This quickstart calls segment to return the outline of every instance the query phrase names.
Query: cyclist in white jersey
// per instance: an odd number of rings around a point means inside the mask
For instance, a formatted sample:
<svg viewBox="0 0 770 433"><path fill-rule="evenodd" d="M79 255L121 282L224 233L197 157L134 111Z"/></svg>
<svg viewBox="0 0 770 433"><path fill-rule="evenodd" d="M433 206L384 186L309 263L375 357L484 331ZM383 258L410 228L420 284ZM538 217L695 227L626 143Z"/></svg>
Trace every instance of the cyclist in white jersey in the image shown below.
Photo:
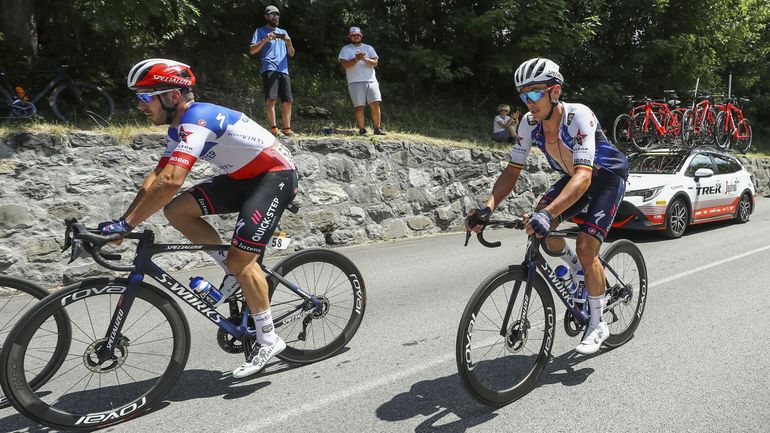
<svg viewBox="0 0 770 433"><path fill-rule="evenodd" d="M234 377L244 377L259 372L268 361L285 349L285 343L275 332L271 314L266 277L256 261L263 251L284 210L296 196L297 178L291 155L272 134L242 113L213 104L195 102L191 89L197 82L189 66L172 60L162 59L149 59L138 63L128 73L127 86L137 92L139 110L155 125L169 124L166 150L155 168L146 178L132 203L120 219L99 224L103 234L126 234L162 208L169 221L193 243L218 244L222 242L216 230L201 217L208 215L239 212L239 216L226 256L212 252L212 256L227 271L221 287L224 301L240 284L257 327L256 341L260 346L251 359L233 371ZM221 169L223 174L196 185L175 197L197 159L206 160Z"/></svg>
<svg viewBox="0 0 770 433"><path fill-rule="evenodd" d="M625 180L628 175L628 159L606 137L592 111L586 105L559 102L563 80L558 65L548 59L536 58L524 62L515 72L514 81L521 98L530 110L519 124L517 141L513 146L509 165L496 181L485 208L470 210L465 227L478 232L484 228L478 222L488 219L500 202L513 191L532 145L536 145L545 155L551 167L564 175L541 199L532 215L523 215L528 233L541 237L557 227L561 221L571 218L587 208L576 243L576 254L562 238L547 240L548 249L559 253L574 274L584 270L590 311L590 322L582 340L575 349L580 354L595 354L609 335L609 330L602 318L605 289L604 271L598 256L601 244L610 228L625 190Z"/></svg>

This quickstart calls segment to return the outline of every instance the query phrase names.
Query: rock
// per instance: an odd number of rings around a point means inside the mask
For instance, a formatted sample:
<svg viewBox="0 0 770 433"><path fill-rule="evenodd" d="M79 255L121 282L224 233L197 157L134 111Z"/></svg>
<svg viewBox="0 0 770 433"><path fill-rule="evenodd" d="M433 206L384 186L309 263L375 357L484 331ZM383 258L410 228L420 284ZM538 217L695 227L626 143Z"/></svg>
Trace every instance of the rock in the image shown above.
<svg viewBox="0 0 770 433"><path fill-rule="evenodd" d="M407 225L401 220L392 220L385 224L383 228L383 233L382 235L384 239L394 239L406 237L409 232Z"/></svg>
<svg viewBox="0 0 770 433"><path fill-rule="evenodd" d="M414 230L418 231L425 230L434 226L433 221L429 217L422 215L418 215L408 219L407 223L408 227Z"/></svg>
<svg viewBox="0 0 770 433"><path fill-rule="evenodd" d="M11 203L7 204L0 204L0 229L8 229L32 227L36 221L31 212L32 212L30 207L18 204Z"/></svg>

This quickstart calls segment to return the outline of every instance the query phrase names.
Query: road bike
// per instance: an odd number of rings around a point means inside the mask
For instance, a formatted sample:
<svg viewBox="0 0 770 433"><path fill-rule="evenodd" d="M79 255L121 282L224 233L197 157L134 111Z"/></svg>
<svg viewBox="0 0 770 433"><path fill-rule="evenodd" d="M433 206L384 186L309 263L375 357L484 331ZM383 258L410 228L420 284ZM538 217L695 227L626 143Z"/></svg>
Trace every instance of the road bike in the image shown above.
<svg viewBox="0 0 770 433"><path fill-rule="evenodd" d="M69 66L63 65L57 69L39 70L31 70L15 72L6 72L0 71L0 119L36 118L38 114L37 104L50 93L48 102L53 113L60 121L80 126L106 126L114 113L114 101L106 91L101 87L85 81L70 79L67 73ZM56 74L43 89L33 95L20 86L13 88L10 84L7 77L14 76L49 75Z"/></svg>
<svg viewBox="0 0 770 433"><path fill-rule="evenodd" d="M47 296L49 292L35 283L5 274L0 274L0 344L4 341L14 325L19 320L23 313L40 300ZM65 316L61 315L53 323L60 332L61 337L57 339L55 347L45 347L43 356L47 357L54 353L61 353L67 350L69 330ZM63 360L63 357L52 357L37 373L36 377L29 383L32 389L45 382L55 371ZM11 404L2 392L0 392L0 409L10 406ZM0 352L2 352L2 345L0 345Z"/></svg>
<svg viewBox="0 0 770 433"><path fill-rule="evenodd" d="M123 422L144 413L164 396L181 375L190 351L190 328L180 306L170 294L174 295L218 327L217 343L227 353L243 353L247 360L259 348L255 342L256 329L240 289L223 304L229 311L223 315L209 302L172 277L151 259L157 254L217 250L226 250L229 245L156 244L151 230L128 234L125 239L139 241L132 265L119 264L120 256L101 250L109 242L120 239L119 235L102 236L97 229L89 229L74 219L67 219L64 249L71 248L72 260L86 252L100 265L111 270L131 272L127 278L90 278L64 288L46 298L26 313L8 335L0 360L0 385L15 408L30 419L56 429L90 431ZM287 347L278 357L285 361L302 364L319 361L335 354L351 340L361 323L366 308L366 292L364 280L356 266L339 252L321 249L307 249L291 254L271 268L259 263L267 277L276 332L285 340ZM64 310L72 324L71 346L64 353L65 359L55 373L35 393L32 381L41 365L50 361L36 352L36 348L53 348L50 321ZM152 277L161 287L143 281L144 275Z"/></svg>
<svg viewBox="0 0 770 433"><path fill-rule="evenodd" d="M704 94L699 97L700 101L693 101L693 106L684 112L682 132L682 138L686 149L690 149L698 145L714 143L714 130L715 120L719 111L723 110L723 105L713 103L715 96L708 94Z"/></svg>
<svg viewBox="0 0 770 433"><path fill-rule="evenodd" d="M639 151L649 150L655 146L661 144L672 146L678 146L681 140L683 111L675 107L679 102L673 90L665 90L666 97L657 101L646 97L639 101L643 105L643 109L637 111L631 118L630 139L635 148Z"/></svg>
<svg viewBox="0 0 770 433"><path fill-rule="evenodd" d="M750 100L743 98L726 98L724 108L716 117L714 124L714 132L715 142L718 147L726 150L732 148L744 154L748 152L751 146L752 138L752 131L750 121L743 116L742 106Z"/></svg>
<svg viewBox="0 0 770 433"><path fill-rule="evenodd" d="M494 272L483 281L470 298L460 320L456 341L456 361L459 375L466 389L479 401L492 406L502 406L513 402L533 389L544 367L548 363L555 338L557 320L551 288L567 308L562 323L566 334L574 337L584 331L590 318L585 287L579 287L573 294L556 275L541 253L541 249L551 256L543 239L531 234L528 238L524 262L519 265L511 265ZM612 348L622 345L632 337L642 317L646 300L648 283L646 265L642 254L636 245L627 240L618 240L609 245L599 257L605 272L606 306L603 311L603 320L607 323L611 333L603 345ZM486 222L481 225L524 229L521 219L509 222ZM550 231L547 237L576 239L577 231ZM479 240L486 247L500 247L500 242L486 242L482 232L477 235Z"/></svg>
<svg viewBox="0 0 770 433"><path fill-rule="evenodd" d="M639 101L633 100L633 95L624 95L623 97L627 102L628 113L622 113L614 120L612 133L614 142L618 149L627 154L636 150L631 140L631 133L632 119L635 114L644 110L645 106L643 105L638 105Z"/></svg>

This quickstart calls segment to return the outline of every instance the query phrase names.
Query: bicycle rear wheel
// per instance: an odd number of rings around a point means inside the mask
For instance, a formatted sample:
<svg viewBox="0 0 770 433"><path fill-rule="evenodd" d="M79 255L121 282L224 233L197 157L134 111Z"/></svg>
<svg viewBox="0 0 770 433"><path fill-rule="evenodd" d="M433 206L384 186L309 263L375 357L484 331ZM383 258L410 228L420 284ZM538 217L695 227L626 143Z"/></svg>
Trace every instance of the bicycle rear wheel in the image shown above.
<svg viewBox="0 0 770 433"><path fill-rule="evenodd" d="M122 422L137 416L162 397L176 381L183 370L189 352L190 334L187 322L178 305L165 293L143 282L135 291L136 297L128 315L122 318L124 323L121 335L117 336L113 358L100 361L96 354L105 343L114 310L127 289L127 280L101 278L88 280L69 286L47 297L24 315L8 336L7 343L0 357L0 385L16 409L32 420L59 430L93 430ZM53 347L56 336L51 333L47 324L65 310L72 324L71 344L58 371L34 393L31 382L40 363L35 352L36 348Z"/></svg>
<svg viewBox="0 0 770 433"><path fill-rule="evenodd" d="M286 361L297 363L311 363L330 357L342 348L353 338L361 323L366 308L366 291L363 278L356 266L348 258L334 251L322 249L307 249L291 255L277 265L272 270L323 302L323 308L316 312L308 314L304 318L281 323L277 318L287 315L292 318L292 312L309 305L305 299L301 298L275 278L271 278L270 291L272 315L276 324L276 331L286 342L287 347L278 357Z"/></svg>
<svg viewBox="0 0 770 433"><path fill-rule="evenodd" d="M609 347L617 347L628 341L633 335L640 322L645 306L648 282L646 265L642 253L634 243L625 239L613 242L602 255L605 264L605 274L608 302L603 315L603 319L609 327L610 335L603 343Z"/></svg>
<svg viewBox="0 0 770 433"><path fill-rule="evenodd" d="M491 406L502 406L512 402L529 392L535 385L550 356L554 335L556 318L553 300L544 280L538 275L534 278L532 294L528 300L528 314L522 324L520 318L525 293L527 274L526 267L517 265L499 270L487 278L472 295L462 315L456 340L456 359L459 375L466 389L478 400ZM501 335L505 314L510 302L514 303L505 334Z"/></svg>
<svg viewBox="0 0 770 433"><path fill-rule="evenodd" d="M26 280L0 274L0 345L4 342L13 327L27 310L49 294L48 291L37 285ZM53 348L48 347L39 349L35 355L40 360L45 362L30 382L30 387L34 390L48 379L59 367L63 361L69 345L71 332L68 320L65 315L58 315L51 324L57 331L58 337ZM5 396L4 392L0 391L0 409L10 406L11 404Z"/></svg>
<svg viewBox="0 0 770 433"><path fill-rule="evenodd" d="M50 97L51 108L59 120L82 127L107 126L114 112L114 103L110 95L100 87L90 83L81 81L73 81L55 88Z"/></svg>
<svg viewBox="0 0 770 433"><path fill-rule="evenodd" d="M714 139L715 143L719 148L727 150L730 146L733 129L728 120L726 112L722 110L716 117L714 124Z"/></svg>

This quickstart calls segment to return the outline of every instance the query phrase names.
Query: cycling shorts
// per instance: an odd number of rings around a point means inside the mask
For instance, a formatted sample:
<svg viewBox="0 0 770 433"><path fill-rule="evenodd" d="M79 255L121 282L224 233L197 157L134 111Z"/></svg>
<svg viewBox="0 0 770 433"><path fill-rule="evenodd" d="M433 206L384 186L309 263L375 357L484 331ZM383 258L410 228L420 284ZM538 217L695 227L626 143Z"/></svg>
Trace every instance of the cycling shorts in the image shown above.
<svg viewBox="0 0 770 433"><path fill-rule="evenodd" d="M297 176L294 170L268 172L254 178L237 180L225 175L220 175L194 186L188 190L198 204L203 215L225 214L239 212L237 223L231 241L232 245L242 250L258 254L262 254L285 209L295 199L297 186Z"/></svg>
<svg viewBox="0 0 770 433"><path fill-rule="evenodd" d="M582 231L603 242L610 229L621 201L625 192L625 180L610 171L601 169L595 169L589 188L583 196L574 204L559 216L559 221L566 221L584 212L581 225ZM564 176L547 191L538 204L538 208L543 208L553 201L562 191L572 177Z"/></svg>

